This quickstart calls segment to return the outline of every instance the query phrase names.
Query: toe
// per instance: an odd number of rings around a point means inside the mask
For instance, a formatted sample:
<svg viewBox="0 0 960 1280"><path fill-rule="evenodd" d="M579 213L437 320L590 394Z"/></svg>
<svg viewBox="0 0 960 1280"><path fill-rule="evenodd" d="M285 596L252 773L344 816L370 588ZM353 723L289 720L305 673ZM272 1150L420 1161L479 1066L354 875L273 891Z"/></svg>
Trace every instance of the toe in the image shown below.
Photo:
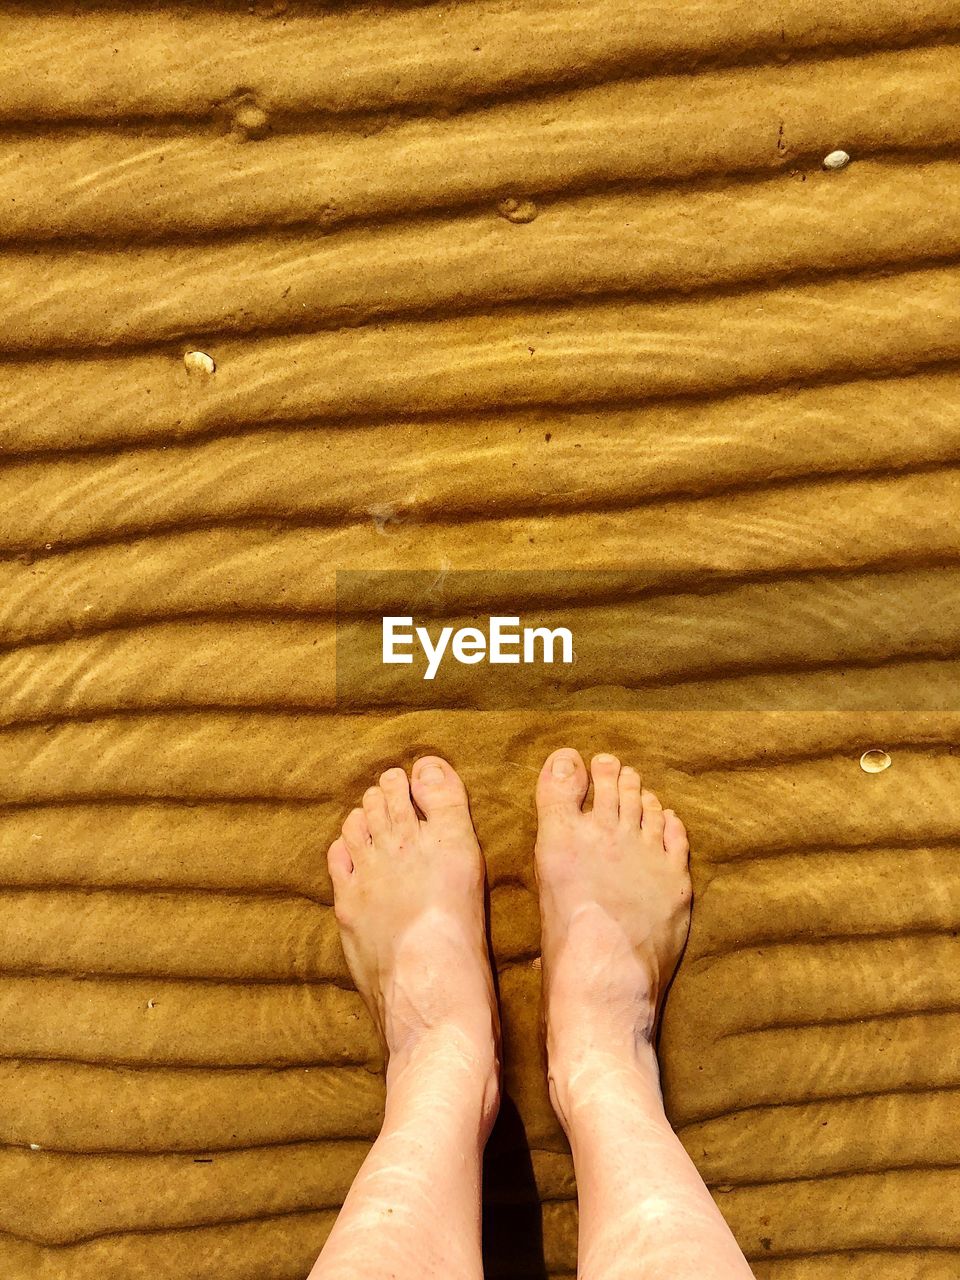
<svg viewBox="0 0 960 1280"><path fill-rule="evenodd" d="M664 829L664 811L657 795L653 791L645 790L641 792L642 810L642 816L641 827L644 833L657 840L662 840Z"/></svg>
<svg viewBox="0 0 960 1280"><path fill-rule="evenodd" d="M362 801L363 812L366 818L371 835L374 841L381 840L390 832L391 825L386 796L379 786L369 787L364 794Z"/></svg>
<svg viewBox="0 0 960 1280"><path fill-rule="evenodd" d="M560 748L548 757L540 773L536 790L537 807L541 815L551 812L566 812L579 815L588 787L588 774L582 758L576 750L569 748Z"/></svg>
<svg viewBox="0 0 960 1280"><path fill-rule="evenodd" d="M592 813L595 821L607 826L615 825L619 817L619 794L618 783L621 766L619 761L615 756L608 754L600 754L592 758L591 767L594 789Z"/></svg>
<svg viewBox="0 0 960 1280"><path fill-rule="evenodd" d="M368 822L363 809L353 809L345 820L342 827L342 835L351 858L355 866L358 855L369 849L371 842L371 834Z"/></svg>
<svg viewBox="0 0 960 1280"><path fill-rule="evenodd" d="M393 826L402 832L415 830L417 820L411 796L409 780L405 771L399 767L393 767L382 774L379 781L381 790L385 798L386 808Z"/></svg>
<svg viewBox="0 0 960 1280"><path fill-rule="evenodd" d="M412 791L417 804L428 820L433 816L446 810L461 810L468 813L468 801L465 787L458 774L448 762L437 756L425 756L415 762L412 773Z"/></svg>
<svg viewBox="0 0 960 1280"><path fill-rule="evenodd" d="M620 820L635 830L640 826L642 811L642 785L639 773L631 767L627 766L621 769L618 786L619 792L619 806Z"/></svg>
<svg viewBox="0 0 960 1280"><path fill-rule="evenodd" d="M353 872L353 863L345 841L342 837L338 837L331 845L327 854L327 864L335 894L342 891Z"/></svg>
<svg viewBox="0 0 960 1280"><path fill-rule="evenodd" d="M664 823L663 838L665 850L668 856L674 858L684 866L687 865L689 854L689 844L685 826L673 810L664 810Z"/></svg>

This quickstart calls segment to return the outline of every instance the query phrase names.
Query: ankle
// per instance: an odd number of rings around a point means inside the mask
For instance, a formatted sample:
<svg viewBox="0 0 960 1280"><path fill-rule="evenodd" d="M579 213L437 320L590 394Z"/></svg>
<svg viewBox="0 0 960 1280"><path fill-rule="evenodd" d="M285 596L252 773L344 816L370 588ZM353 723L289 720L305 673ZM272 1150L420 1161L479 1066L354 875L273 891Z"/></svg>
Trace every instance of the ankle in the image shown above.
<svg viewBox="0 0 960 1280"><path fill-rule="evenodd" d="M657 1022L655 991L632 987L623 993L602 987L583 993L570 994L555 979L551 982L546 1003L546 1046L552 1074L564 1079L585 1070L591 1076L598 1064L632 1066L656 1061L653 1045Z"/></svg>
<svg viewBox="0 0 960 1280"><path fill-rule="evenodd" d="M594 1105L607 1106L612 1091L621 1097L642 1097L662 1111L659 1066L653 1044L644 1038L633 1042L606 1041L593 1043L586 1039L576 1046L548 1050L548 1084L551 1101L558 1118L569 1138L580 1114L588 1113Z"/></svg>
<svg viewBox="0 0 960 1280"><path fill-rule="evenodd" d="M498 1046L493 1033L488 1039L468 1034L456 1026L450 1025L426 1030L395 1048L389 1058L386 1075L388 1109L392 1100L412 1093L425 1092L455 1111L478 1115L487 1135L498 1113L500 1098L500 1079Z"/></svg>

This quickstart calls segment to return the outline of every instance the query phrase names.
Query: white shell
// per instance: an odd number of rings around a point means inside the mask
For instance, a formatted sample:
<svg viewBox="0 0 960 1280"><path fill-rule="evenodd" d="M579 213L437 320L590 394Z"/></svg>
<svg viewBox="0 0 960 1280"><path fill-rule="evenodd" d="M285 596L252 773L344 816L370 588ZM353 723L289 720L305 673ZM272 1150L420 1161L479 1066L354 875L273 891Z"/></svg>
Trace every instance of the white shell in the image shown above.
<svg viewBox="0 0 960 1280"><path fill-rule="evenodd" d="M531 200L509 197L500 201L497 206L498 213L507 220L516 224L524 224L532 222L537 216L538 211L535 203Z"/></svg>
<svg viewBox="0 0 960 1280"><path fill-rule="evenodd" d="M251 137L260 137L267 130L269 123L269 118L266 112L254 103L243 103L234 114L233 121L235 129L239 132Z"/></svg>
<svg viewBox="0 0 960 1280"><path fill-rule="evenodd" d="M184 364L189 374L211 375L215 372L216 366L212 357L202 351L189 351L184 356Z"/></svg>
<svg viewBox="0 0 960 1280"><path fill-rule="evenodd" d="M851 158L849 154L842 150L835 150L827 155L822 162L823 168L829 170L838 170L847 166L850 162Z"/></svg>
<svg viewBox="0 0 960 1280"><path fill-rule="evenodd" d="M860 758L860 766L863 771L869 773L879 773L890 767L892 760L889 754L881 749L870 749L862 754Z"/></svg>

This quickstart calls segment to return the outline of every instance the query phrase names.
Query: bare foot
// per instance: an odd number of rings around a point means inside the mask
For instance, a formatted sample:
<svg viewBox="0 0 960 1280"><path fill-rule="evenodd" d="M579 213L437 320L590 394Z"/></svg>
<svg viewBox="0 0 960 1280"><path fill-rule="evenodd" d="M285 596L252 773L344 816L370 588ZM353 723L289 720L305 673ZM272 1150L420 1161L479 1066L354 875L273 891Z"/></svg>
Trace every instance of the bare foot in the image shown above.
<svg viewBox="0 0 960 1280"><path fill-rule="evenodd" d="M560 749L547 759L536 787L539 822L535 867L540 891L545 1018L552 1094L557 1105L557 1081L580 1068L586 1057L599 1053L628 1061L650 1051L662 1000L683 948L689 928L691 896L686 830L672 810L664 810L654 793L642 789L639 774L610 755L597 755L590 764L595 793L591 812L581 809L590 782L581 756L572 749Z"/></svg>
<svg viewBox="0 0 960 1280"><path fill-rule="evenodd" d="M438 757L424 757L414 764L411 782L402 768L389 768L363 796L362 807L351 811L327 855L343 947L352 976L374 1018L388 1057L388 1080L408 1063L423 1045L439 1045L475 1067L484 1084L485 1104L491 1124L497 1103L499 1023L486 942L484 906L484 862L471 821L465 787L451 765ZM425 817L419 818L413 799Z"/></svg>

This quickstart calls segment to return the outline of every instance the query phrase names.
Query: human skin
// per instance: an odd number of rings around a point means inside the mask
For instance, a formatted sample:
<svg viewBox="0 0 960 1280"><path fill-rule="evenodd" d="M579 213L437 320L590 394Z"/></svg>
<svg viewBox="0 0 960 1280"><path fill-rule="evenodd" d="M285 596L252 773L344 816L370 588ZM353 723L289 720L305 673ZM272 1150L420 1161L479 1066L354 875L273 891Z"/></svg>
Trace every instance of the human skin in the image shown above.
<svg viewBox="0 0 960 1280"><path fill-rule="evenodd" d="M536 785L539 822L535 864L540 889L544 995L550 1095L573 1152L579 1203L579 1276L595 1280L743 1280L753 1275L733 1236L664 1113L654 1039L661 1004L688 934L691 902L687 835L681 820L642 785L639 774L609 754L595 756L591 763L593 810L582 811L590 779L579 753L565 748L548 757Z"/></svg>
<svg viewBox="0 0 960 1280"><path fill-rule="evenodd" d="M641 786L639 775L608 754L592 760L593 808L582 810L590 778L579 754L567 747L550 755L538 780L536 869L541 898L543 970L550 1095L573 1151L580 1208L579 1275L590 1280L745 1280L753 1273L664 1115L654 1041L660 1005L686 940L691 902L686 832L678 817ZM484 867L463 784L449 763L435 756L416 761L410 780L400 768L387 770L348 817L328 856L342 941L352 976L375 1020L388 1060L384 1126L350 1191L309 1280L480 1280L481 1158L499 1105L499 1023L484 926Z"/></svg>
<svg viewBox="0 0 960 1280"><path fill-rule="evenodd" d="M474 1280L481 1277L481 1162L499 1105L499 1020L486 942L484 911L484 865L462 782L447 761L430 756L415 762L410 781L400 767L387 770L348 817L327 855L343 947L354 980L374 1018L387 1056L385 1123L347 1198L309 1280Z"/></svg>

